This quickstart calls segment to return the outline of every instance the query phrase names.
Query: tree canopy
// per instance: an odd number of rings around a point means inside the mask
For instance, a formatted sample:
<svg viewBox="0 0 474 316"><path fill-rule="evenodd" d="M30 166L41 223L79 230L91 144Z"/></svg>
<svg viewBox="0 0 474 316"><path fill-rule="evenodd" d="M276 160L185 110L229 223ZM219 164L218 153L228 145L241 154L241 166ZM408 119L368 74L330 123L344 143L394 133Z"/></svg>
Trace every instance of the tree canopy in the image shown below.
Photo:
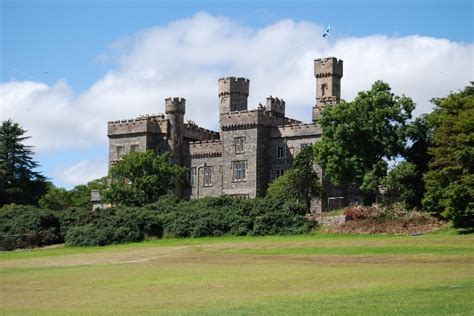
<svg viewBox="0 0 474 316"><path fill-rule="evenodd" d="M322 129L322 140L315 145L315 155L316 159L324 171L326 177L331 183L351 185L365 193L365 202L369 203L373 201L377 187L387 172L388 161L402 154L404 150L406 139L405 135L407 122L411 117L414 106L413 101L409 97L395 95L388 84L378 80L372 86L370 90L359 92L356 98L351 102L343 101L336 106L327 106L323 111L319 121Z"/></svg>
<svg viewBox="0 0 474 316"><path fill-rule="evenodd" d="M12 203L21 204L36 204L38 200L47 190L47 182L45 177L40 172L34 171L39 165L33 158L33 151L31 146L27 146L23 142L31 137L25 135L26 132L18 123L8 120L1 123L0 130L0 206L6 204Z"/></svg>
<svg viewBox="0 0 474 316"><path fill-rule="evenodd" d="M430 212L453 220L456 225L474 227L474 84L472 83L463 90L445 97L431 100L435 105L434 111L429 115L429 119L434 128L434 145L428 150L433 157L429 165L429 171L424 177L426 185L426 193L423 200L424 207Z"/></svg>
<svg viewBox="0 0 474 316"><path fill-rule="evenodd" d="M177 185L184 185L186 182L186 173L184 167L176 165L170 165L169 160L170 154L166 153L158 156L151 150L146 152L133 152L128 154L114 166L110 169L111 187L103 192L103 198L111 203L129 206L139 206L155 202L161 196L174 191Z"/></svg>
<svg viewBox="0 0 474 316"><path fill-rule="evenodd" d="M321 195L321 187L320 180L316 171L315 168L311 147L304 150L296 156L293 168L288 170L281 176L271 183L267 191L267 195L270 197L275 197L287 200L295 199L306 206L306 210L309 210L311 201L312 199Z"/></svg>

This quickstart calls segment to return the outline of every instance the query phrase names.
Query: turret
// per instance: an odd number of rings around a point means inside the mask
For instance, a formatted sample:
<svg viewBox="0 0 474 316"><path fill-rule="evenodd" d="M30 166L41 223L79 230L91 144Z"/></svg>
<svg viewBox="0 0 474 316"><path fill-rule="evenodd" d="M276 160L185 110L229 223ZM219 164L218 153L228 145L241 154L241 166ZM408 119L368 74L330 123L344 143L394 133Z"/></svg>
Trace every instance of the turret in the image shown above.
<svg viewBox="0 0 474 316"><path fill-rule="evenodd" d="M266 111L269 111L279 116L285 116L285 102L283 99L275 98L271 96L266 99Z"/></svg>
<svg viewBox="0 0 474 316"><path fill-rule="evenodd" d="M168 143L170 150L172 154L172 163L182 164L183 160L182 158L183 146L184 120L185 108L185 104L186 100L183 98L174 97L165 99L165 111L166 117L169 121L169 134Z"/></svg>
<svg viewBox="0 0 474 316"><path fill-rule="evenodd" d="M316 104L313 108L313 121L316 121L325 105L337 104L340 100L341 84L341 79L343 75L343 61L333 57L314 59L314 74L316 78Z"/></svg>
<svg viewBox="0 0 474 316"><path fill-rule="evenodd" d="M218 80L219 91L220 105L220 114L238 111L242 111L247 110L247 99L249 95L249 80L244 78L227 77L229 78L222 78Z"/></svg>

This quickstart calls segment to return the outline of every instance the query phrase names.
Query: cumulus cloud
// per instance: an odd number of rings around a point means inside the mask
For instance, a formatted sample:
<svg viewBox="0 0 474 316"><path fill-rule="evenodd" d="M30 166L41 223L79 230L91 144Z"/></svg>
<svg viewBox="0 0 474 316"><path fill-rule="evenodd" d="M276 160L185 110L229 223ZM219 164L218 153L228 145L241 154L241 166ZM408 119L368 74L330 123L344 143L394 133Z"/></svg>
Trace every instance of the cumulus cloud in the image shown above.
<svg viewBox="0 0 474 316"><path fill-rule="evenodd" d="M189 18L175 21L165 26L154 27L111 43L105 51L98 54L98 61L113 61L110 71L79 96L64 80L51 85L30 81L11 81L0 84L0 114L2 118L11 118L27 128L37 151L52 151L101 145L106 146L106 121L131 118L141 114L163 112L164 99L169 96L181 96L187 99L186 119L192 119L204 127L218 129L218 112L217 79L226 76L241 76L251 79L249 107L254 108L269 95L281 97L287 102L287 114L303 121L311 121L311 107L315 101L315 79L313 73L313 58L335 56L344 60L344 75L342 83L342 98L352 100L358 91L368 89L374 81L380 79L390 83L395 93L412 97L417 104L416 114L429 112L432 106L428 100L462 88L472 79L474 45L418 35L402 37L375 36L336 38L328 40L322 38L323 26L305 21L282 20L260 28L249 27L226 17L200 13Z"/></svg>
<svg viewBox="0 0 474 316"><path fill-rule="evenodd" d="M100 159L96 160L83 160L67 168L55 170L55 176L66 183L74 185L84 184L92 180L97 179L103 177L107 174L107 163L106 159Z"/></svg>

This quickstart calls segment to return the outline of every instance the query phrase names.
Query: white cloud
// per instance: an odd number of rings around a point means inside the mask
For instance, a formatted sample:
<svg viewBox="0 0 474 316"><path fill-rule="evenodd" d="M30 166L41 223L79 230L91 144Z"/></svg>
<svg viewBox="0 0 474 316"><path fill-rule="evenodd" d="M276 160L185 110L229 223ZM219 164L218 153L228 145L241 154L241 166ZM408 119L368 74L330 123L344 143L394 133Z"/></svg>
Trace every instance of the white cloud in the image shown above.
<svg viewBox="0 0 474 316"><path fill-rule="evenodd" d="M104 159L92 160L83 160L77 163L70 167L62 169L55 170L55 176L66 183L73 185L85 184L90 181L107 175L107 161L104 157Z"/></svg>
<svg viewBox="0 0 474 316"><path fill-rule="evenodd" d="M304 121L310 121L311 108L315 98L315 80L313 74L313 58L335 56L344 60L344 77L342 83L342 97L351 100L359 90L368 89L375 80L381 79L390 83L396 93L413 97L417 105L416 114L430 111L431 106L428 100L432 97L446 95L449 91L463 88L473 77L473 44L456 43L443 39L418 36L397 37L377 36L325 40L321 38L323 27L314 23L282 20L262 28L251 28L225 17L199 13L190 18L176 21L164 26L151 28L113 43L97 59L104 61L115 60L115 67L82 94L76 95L64 80L51 85L29 81L12 81L0 84L0 114L2 119L10 118L21 123L28 131L37 152L106 145L106 121L131 118L141 114L163 112L164 99L169 96L181 96L187 99L186 119L191 119L208 128L217 129L218 112L217 79L224 76L242 76L251 79L249 107L254 108L269 95L281 97L287 101L287 114Z"/></svg>

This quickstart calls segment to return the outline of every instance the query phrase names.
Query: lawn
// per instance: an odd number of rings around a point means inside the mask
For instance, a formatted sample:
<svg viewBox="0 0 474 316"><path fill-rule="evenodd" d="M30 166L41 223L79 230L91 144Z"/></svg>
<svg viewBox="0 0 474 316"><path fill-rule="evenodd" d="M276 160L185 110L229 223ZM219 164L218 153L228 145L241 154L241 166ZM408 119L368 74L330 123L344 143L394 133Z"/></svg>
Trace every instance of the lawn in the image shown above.
<svg viewBox="0 0 474 316"><path fill-rule="evenodd" d="M364 236L315 234L281 237L232 237L189 239L170 239L104 247L61 247L0 253L0 314L42 315L139 314L185 315L189 314L212 315L311 315L320 314L365 315L474 315L474 236L444 233L418 236L388 236L376 235Z"/></svg>

